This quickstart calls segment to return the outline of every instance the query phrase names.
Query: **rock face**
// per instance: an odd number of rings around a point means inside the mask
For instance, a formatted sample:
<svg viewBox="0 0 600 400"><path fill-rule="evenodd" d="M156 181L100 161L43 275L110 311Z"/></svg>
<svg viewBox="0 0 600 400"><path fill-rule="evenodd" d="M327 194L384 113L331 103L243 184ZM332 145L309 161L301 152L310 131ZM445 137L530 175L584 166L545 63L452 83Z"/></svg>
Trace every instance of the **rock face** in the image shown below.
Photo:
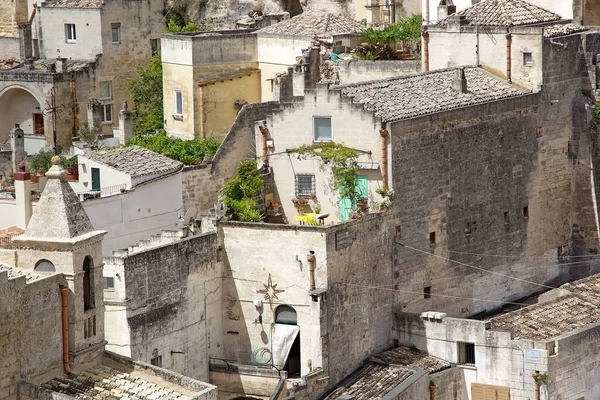
<svg viewBox="0 0 600 400"><path fill-rule="evenodd" d="M180 7L185 10L187 16L190 20L199 22L200 24L208 29L222 29L233 28L237 20L246 16L252 11L259 10L265 13L274 13L289 12L291 16L295 16L305 10L321 10L354 18L354 6L351 0L183 0ZM167 8L172 5L173 0L168 0Z"/></svg>

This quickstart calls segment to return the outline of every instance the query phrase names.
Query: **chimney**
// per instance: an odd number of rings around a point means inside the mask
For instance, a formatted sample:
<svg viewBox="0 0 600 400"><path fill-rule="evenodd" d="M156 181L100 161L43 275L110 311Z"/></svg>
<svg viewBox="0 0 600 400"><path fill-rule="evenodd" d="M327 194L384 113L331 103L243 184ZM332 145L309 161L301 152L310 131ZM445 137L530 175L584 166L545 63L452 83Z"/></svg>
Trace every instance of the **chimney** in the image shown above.
<svg viewBox="0 0 600 400"><path fill-rule="evenodd" d="M58 57L56 58L58 65L59 69L56 69L60 72L64 73L68 72L67 63L67 58L62 57Z"/></svg>
<svg viewBox="0 0 600 400"><path fill-rule="evenodd" d="M22 59L32 58L33 52L31 23L19 23L18 26L19 31L19 35L20 55Z"/></svg>
<svg viewBox="0 0 600 400"><path fill-rule="evenodd" d="M46 72L52 73L56 73L56 63L54 62L48 62L46 66Z"/></svg>
<svg viewBox="0 0 600 400"><path fill-rule="evenodd" d="M446 18L450 15L454 14L456 11L456 6L453 4L453 0L441 0L439 4L437 9L438 17L438 21L439 21Z"/></svg>
<svg viewBox="0 0 600 400"><path fill-rule="evenodd" d="M26 228L32 214L31 191L30 173L25 171L24 164L17 173L15 171L14 181L16 205L16 226L22 229Z"/></svg>
<svg viewBox="0 0 600 400"><path fill-rule="evenodd" d="M90 99L87 104L87 117L88 123L90 127L100 126L102 119L102 111L100 107L100 103L95 99Z"/></svg>
<svg viewBox="0 0 600 400"><path fill-rule="evenodd" d="M460 93L467 93L467 80L466 80L464 68L460 68L454 71L455 75L452 80L452 89L457 92Z"/></svg>
<svg viewBox="0 0 600 400"><path fill-rule="evenodd" d="M448 25L447 27L447 31L450 32L460 32L462 26L466 26L468 23L466 16L462 15L450 15L447 20Z"/></svg>
<svg viewBox="0 0 600 400"><path fill-rule="evenodd" d="M124 146L129 138L132 136L132 113L128 110L128 106L127 101L123 101L123 107L119 114L119 126L120 140L120 144Z"/></svg>
<svg viewBox="0 0 600 400"><path fill-rule="evenodd" d="M273 82L274 88L274 100L283 103L292 101L294 92L293 87L293 67L289 67L287 73L282 73L277 75Z"/></svg>
<svg viewBox="0 0 600 400"><path fill-rule="evenodd" d="M18 171L18 167L20 162L25 158L24 141L24 133L19 124L15 124L15 126L10 132L10 144L12 152L11 159L11 167L14 172Z"/></svg>
<svg viewBox="0 0 600 400"><path fill-rule="evenodd" d="M312 89L316 88L316 84L320 81L320 68L321 64L320 45L316 41L309 49L307 59L308 68L305 71L305 89Z"/></svg>

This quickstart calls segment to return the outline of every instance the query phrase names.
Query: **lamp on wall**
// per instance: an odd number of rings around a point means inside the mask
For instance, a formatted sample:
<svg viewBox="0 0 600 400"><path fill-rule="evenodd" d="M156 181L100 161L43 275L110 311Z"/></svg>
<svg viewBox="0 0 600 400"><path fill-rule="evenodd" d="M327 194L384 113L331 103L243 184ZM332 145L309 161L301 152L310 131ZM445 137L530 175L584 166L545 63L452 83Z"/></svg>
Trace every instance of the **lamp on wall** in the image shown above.
<svg viewBox="0 0 600 400"><path fill-rule="evenodd" d="M258 313L258 317L255 319L254 324L261 324L262 326L262 314L263 304L262 300L257 300L259 299L255 300L254 299L253 303Z"/></svg>

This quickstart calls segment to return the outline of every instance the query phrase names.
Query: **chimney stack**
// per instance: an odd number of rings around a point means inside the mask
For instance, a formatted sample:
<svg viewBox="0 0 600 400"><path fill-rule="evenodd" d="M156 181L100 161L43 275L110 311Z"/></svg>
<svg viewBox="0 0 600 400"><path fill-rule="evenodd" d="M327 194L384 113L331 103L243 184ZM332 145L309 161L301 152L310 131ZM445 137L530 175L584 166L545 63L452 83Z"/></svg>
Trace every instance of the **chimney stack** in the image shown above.
<svg viewBox="0 0 600 400"><path fill-rule="evenodd" d="M456 11L456 6L453 4L453 0L441 0L439 4L437 9L438 17L438 21L439 21L446 18L450 15L454 14Z"/></svg>
<svg viewBox="0 0 600 400"><path fill-rule="evenodd" d="M460 93L467 93L467 81L465 75L464 67L463 67L456 70L455 71L455 75L452 80L452 89L457 92Z"/></svg>
<svg viewBox="0 0 600 400"><path fill-rule="evenodd" d="M95 99L91 99L87 104L87 117L88 123L90 127L100 126L102 119L102 111L100 107L100 103Z"/></svg>
<svg viewBox="0 0 600 400"><path fill-rule="evenodd" d="M19 33L20 55L22 59L32 58L33 53L32 38L32 34L31 23L26 22L24 23L18 23Z"/></svg>
<svg viewBox="0 0 600 400"><path fill-rule="evenodd" d="M128 106L127 101L123 101L123 107L119 114L119 126L120 140L120 144L124 146L129 138L132 136L132 113L128 110Z"/></svg>
<svg viewBox="0 0 600 400"><path fill-rule="evenodd" d="M18 167L20 162L25 158L24 139L24 133L19 124L15 124L15 126L10 132L10 145L12 152L11 159L12 157L11 167L14 172L18 171Z"/></svg>

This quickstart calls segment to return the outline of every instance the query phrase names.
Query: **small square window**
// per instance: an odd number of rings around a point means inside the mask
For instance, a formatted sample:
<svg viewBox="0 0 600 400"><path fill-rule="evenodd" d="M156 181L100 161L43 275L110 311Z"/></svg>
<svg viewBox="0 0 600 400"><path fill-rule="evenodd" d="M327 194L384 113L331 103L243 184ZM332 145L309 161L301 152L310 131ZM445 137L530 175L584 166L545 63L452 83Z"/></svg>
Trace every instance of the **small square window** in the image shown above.
<svg viewBox="0 0 600 400"><path fill-rule="evenodd" d="M112 82L110 81L103 81L105 82L100 82L99 99L102 100L108 100L112 99Z"/></svg>
<svg viewBox="0 0 600 400"><path fill-rule="evenodd" d="M530 52L524 52L523 55L523 66L532 66L533 64L532 53Z"/></svg>
<svg viewBox="0 0 600 400"><path fill-rule="evenodd" d="M475 365L475 343L470 343L458 342L458 363L465 365Z"/></svg>
<svg viewBox="0 0 600 400"><path fill-rule="evenodd" d="M430 244L434 245L436 242L436 233L434 232L430 232L429 234L429 238Z"/></svg>
<svg viewBox="0 0 600 400"><path fill-rule="evenodd" d="M112 104L103 104L101 105L102 111L102 122L105 123L110 123L113 121L112 116L113 113Z"/></svg>
<svg viewBox="0 0 600 400"><path fill-rule="evenodd" d="M429 287L425 287L423 291L424 299L430 299L431 297L431 286L427 286Z"/></svg>
<svg viewBox="0 0 600 400"><path fill-rule="evenodd" d="M160 39L150 39L152 54L152 56L156 56L160 55L160 43L161 45Z"/></svg>
<svg viewBox="0 0 600 400"><path fill-rule="evenodd" d="M314 141L332 141L332 124L331 117L314 117Z"/></svg>
<svg viewBox="0 0 600 400"><path fill-rule="evenodd" d="M523 213L523 217L525 218L529 218L529 213L528 206L524 206L522 211Z"/></svg>
<svg viewBox="0 0 600 400"><path fill-rule="evenodd" d="M296 197L312 197L315 193L315 176L310 174L299 174L295 176L296 190L295 189Z"/></svg>
<svg viewBox="0 0 600 400"><path fill-rule="evenodd" d="M65 34L66 42L69 43L76 43L76 28L75 24L65 24Z"/></svg>
<svg viewBox="0 0 600 400"><path fill-rule="evenodd" d="M175 115L180 116L184 115L183 114L183 100L182 93L179 89L174 92L174 103Z"/></svg>
<svg viewBox="0 0 600 400"><path fill-rule="evenodd" d="M162 356L158 356L156 357L151 359L151 365L161 368L162 368Z"/></svg>
<svg viewBox="0 0 600 400"><path fill-rule="evenodd" d="M114 277L104 277L104 289L107 290L114 290Z"/></svg>
<svg viewBox="0 0 600 400"><path fill-rule="evenodd" d="M111 26L111 33L112 43L118 44L121 40L120 29L121 26L120 23L112 23Z"/></svg>

